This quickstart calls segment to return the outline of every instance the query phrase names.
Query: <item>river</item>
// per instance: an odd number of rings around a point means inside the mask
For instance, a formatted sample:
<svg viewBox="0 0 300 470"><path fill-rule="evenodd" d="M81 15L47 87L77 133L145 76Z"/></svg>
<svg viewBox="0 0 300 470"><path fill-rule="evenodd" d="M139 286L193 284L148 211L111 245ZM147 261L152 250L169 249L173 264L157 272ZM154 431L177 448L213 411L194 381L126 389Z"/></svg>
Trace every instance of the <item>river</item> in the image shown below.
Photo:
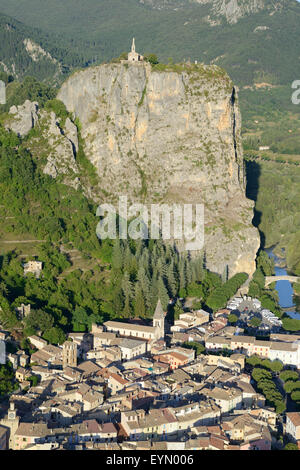
<svg viewBox="0 0 300 470"><path fill-rule="evenodd" d="M292 318L300 320L300 314L296 310L296 305L294 301L294 291L292 285L289 281L276 281L276 289L278 293L279 299L279 305L283 310L288 309L295 307L295 310L289 310L285 313ZM269 257L273 258L275 263L275 275L277 276L288 275L286 269L279 266L280 260L273 252L271 248L265 250Z"/></svg>

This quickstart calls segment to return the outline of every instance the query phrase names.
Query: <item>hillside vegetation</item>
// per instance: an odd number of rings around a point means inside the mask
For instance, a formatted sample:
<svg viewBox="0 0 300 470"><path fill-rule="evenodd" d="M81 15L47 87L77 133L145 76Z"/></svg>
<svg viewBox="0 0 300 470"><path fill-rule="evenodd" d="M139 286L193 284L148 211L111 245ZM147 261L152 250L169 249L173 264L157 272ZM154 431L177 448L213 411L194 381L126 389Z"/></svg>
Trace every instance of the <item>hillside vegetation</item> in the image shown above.
<svg viewBox="0 0 300 470"><path fill-rule="evenodd" d="M42 31L34 27L27 26L13 18L7 16L0 13L0 69L17 78L21 78L25 76L32 76L41 80L48 81L54 84L61 83L70 71L75 67L86 65L83 57L76 51L76 46L72 47L68 41Z"/></svg>
<svg viewBox="0 0 300 470"><path fill-rule="evenodd" d="M299 54L298 50L299 38L300 5L295 0L265 0L259 3L252 0L238 2L239 8L233 12L221 6L225 2L213 0L203 3L188 1L177 1L103 0L87 0L83 3L79 0L53 0L49 3L42 0L0 0L0 11L15 18L28 26L40 29L51 36L59 35L61 49L65 46L67 40L72 52L76 52L83 56L85 62L93 60L100 62L119 56L121 52L129 50L132 37L136 37L137 48L141 53L156 52L162 62L173 56L175 62L187 59L202 61L208 63L212 61L225 68L236 83L240 85L252 84L254 82L267 82L273 84L286 84L296 79L299 72Z"/></svg>

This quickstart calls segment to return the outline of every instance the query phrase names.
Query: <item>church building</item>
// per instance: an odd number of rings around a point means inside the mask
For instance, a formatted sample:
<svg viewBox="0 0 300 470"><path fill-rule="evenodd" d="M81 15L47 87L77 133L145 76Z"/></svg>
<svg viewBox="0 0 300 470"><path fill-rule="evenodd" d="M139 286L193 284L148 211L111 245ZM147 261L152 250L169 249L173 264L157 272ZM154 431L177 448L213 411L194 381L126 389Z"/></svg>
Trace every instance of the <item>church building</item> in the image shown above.
<svg viewBox="0 0 300 470"><path fill-rule="evenodd" d="M142 62L144 59L144 57L136 52L135 47L135 38L133 38L131 52L129 52L128 57L128 62Z"/></svg>
<svg viewBox="0 0 300 470"><path fill-rule="evenodd" d="M165 314L162 307L160 299L158 300L154 315L153 320L152 326L145 326L122 322L108 321L104 323L104 328L106 332L112 332L117 334L123 337L128 337L150 341L158 341L164 339L165 333Z"/></svg>

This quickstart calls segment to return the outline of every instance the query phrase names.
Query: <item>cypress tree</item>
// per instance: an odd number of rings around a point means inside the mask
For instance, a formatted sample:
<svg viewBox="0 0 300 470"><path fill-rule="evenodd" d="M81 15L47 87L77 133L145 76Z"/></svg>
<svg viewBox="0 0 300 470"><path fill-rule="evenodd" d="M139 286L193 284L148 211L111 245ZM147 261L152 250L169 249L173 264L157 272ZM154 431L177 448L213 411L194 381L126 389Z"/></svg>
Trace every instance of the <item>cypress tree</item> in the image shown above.
<svg viewBox="0 0 300 470"><path fill-rule="evenodd" d="M135 286L134 308L134 312L136 317L145 317L146 311L144 297L141 285L138 281Z"/></svg>
<svg viewBox="0 0 300 470"><path fill-rule="evenodd" d="M157 283L157 300L160 298L163 309L166 310L170 299L169 300L169 295L164 283L162 277L159 277Z"/></svg>
<svg viewBox="0 0 300 470"><path fill-rule="evenodd" d="M170 294L173 298L176 295L178 287L175 276L175 272L174 263L172 260L168 267L167 272L167 283Z"/></svg>

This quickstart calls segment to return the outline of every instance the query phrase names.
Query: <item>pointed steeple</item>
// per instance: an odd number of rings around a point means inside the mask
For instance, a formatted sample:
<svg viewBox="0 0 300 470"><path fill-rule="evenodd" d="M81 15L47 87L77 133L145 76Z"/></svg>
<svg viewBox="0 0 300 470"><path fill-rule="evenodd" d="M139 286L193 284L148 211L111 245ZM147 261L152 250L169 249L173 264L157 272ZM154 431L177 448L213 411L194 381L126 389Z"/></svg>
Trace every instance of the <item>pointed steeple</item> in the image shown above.
<svg viewBox="0 0 300 470"><path fill-rule="evenodd" d="M135 52L135 38L133 38L131 52Z"/></svg>
<svg viewBox="0 0 300 470"><path fill-rule="evenodd" d="M164 313L160 299L158 299L157 305L155 310L154 317L152 318L156 319L159 319L164 318Z"/></svg>

